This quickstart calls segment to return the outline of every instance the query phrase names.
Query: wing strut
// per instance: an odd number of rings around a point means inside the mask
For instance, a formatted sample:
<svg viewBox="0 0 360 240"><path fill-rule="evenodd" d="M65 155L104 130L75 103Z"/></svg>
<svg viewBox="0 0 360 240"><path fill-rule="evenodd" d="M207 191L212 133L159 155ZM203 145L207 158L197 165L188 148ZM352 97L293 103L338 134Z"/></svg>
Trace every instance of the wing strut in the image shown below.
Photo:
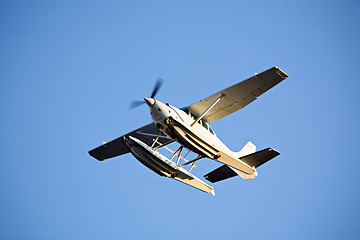
<svg viewBox="0 0 360 240"><path fill-rule="evenodd" d="M191 166L188 172L190 173L190 172L195 165L197 161L194 161L191 165Z"/></svg>
<svg viewBox="0 0 360 240"><path fill-rule="evenodd" d="M178 156L176 165L179 165L179 163L181 155L183 148L183 146L180 146L179 150L180 149Z"/></svg>
<svg viewBox="0 0 360 240"><path fill-rule="evenodd" d="M220 94L220 95L205 111L191 124L191 128L193 126L205 116L216 104L220 101L223 96L224 98L224 94Z"/></svg>
<svg viewBox="0 0 360 240"><path fill-rule="evenodd" d="M198 157L181 165L178 167L183 167L189 164L195 163L196 161L202 158L203 158L200 154Z"/></svg>
<svg viewBox="0 0 360 240"><path fill-rule="evenodd" d="M182 146L180 146L173 154L171 158L168 160L172 161L172 159L176 156L179 156L177 154L179 150L182 150ZM179 158L180 157L178 157L178 158Z"/></svg>
<svg viewBox="0 0 360 240"><path fill-rule="evenodd" d="M157 142L161 135L162 134L160 130L159 133L157 137L154 141L152 145L151 144L151 148L153 148Z"/></svg>
<svg viewBox="0 0 360 240"><path fill-rule="evenodd" d="M173 139L167 142L162 144L162 143L157 142L158 146L154 147L153 146L153 150L157 150L164 147L164 148L168 148L166 146L176 141L177 141L176 137L175 139Z"/></svg>

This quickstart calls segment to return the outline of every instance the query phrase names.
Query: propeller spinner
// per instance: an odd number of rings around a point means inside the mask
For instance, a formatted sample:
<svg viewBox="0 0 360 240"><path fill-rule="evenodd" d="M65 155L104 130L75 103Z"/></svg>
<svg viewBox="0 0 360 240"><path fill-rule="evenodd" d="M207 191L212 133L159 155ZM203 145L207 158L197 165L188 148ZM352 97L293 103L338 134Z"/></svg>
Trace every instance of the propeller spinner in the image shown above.
<svg viewBox="0 0 360 240"><path fill-rule="evenodd" d="M152 106L154 104L155 100L153 99L156 95L161 87L164 81L163 79L159 78L157 78L157 80L155 84L154 88L151 94L150 98L144 98L144 101L134 101L130 102L130 109L132 109L144 104L145 103L150 106Z"/></svg>

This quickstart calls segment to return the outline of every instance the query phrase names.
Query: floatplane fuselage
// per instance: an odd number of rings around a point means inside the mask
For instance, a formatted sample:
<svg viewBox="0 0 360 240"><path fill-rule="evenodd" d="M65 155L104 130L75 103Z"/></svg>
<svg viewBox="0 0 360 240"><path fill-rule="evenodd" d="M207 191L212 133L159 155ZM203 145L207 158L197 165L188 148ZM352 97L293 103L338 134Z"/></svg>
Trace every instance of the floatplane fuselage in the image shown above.
<svg viewBox="0 0 360 240"><path fill-rule="evenodd" d="M209 158L227 165L244 174L255 177L257 174L255 167L249 165L238 159L248 152L233 152L217 137L213 129L205 122L201 118L201 116L195 116L189 109L185 108L179 109L167 103L165 104L153 98L144 98L145 102L149 106L151 117L158 128L165 134L171 138L176 139L178 143L203 157Z"/></svg>

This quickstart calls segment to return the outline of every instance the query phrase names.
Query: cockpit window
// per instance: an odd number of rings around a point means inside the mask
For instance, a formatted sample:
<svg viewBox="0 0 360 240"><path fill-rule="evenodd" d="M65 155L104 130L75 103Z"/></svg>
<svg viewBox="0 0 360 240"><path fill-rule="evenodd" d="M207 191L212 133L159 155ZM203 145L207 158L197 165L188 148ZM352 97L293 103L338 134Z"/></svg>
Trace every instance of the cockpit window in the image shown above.
<svg viewBox="0 0 360 240"><path fill-rule="evenodd" d="M189 109L186 107L184 107L182 108L179 109L183 111L188 115L189 115Z"/></svg>

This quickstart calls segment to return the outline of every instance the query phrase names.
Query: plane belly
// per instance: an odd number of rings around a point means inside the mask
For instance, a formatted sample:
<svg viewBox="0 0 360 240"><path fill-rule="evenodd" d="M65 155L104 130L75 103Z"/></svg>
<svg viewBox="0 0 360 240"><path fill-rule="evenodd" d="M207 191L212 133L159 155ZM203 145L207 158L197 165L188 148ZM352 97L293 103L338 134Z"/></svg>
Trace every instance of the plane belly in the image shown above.
<svg viewBox="0 0 360 240"><path fill-rule="evenodd" d="M216 158L216 157L218 150L211 145L201 140L198 136L187 129L184 125L177 121L171 118L169 118L167 122L167 126L170 130L176 137L178 142L190 150L201 155L212 159Z"/></svg>
<svg viewBox="0 0 360 240"><path fill-rule="evenodd" d="M167 128L180 144L184 146L190 150L195 152L201 155L212 159L216 159L218 155L219 151L225 152L229 154L231 151L215 136L205 131L201 131L202 126L197 127L197 126L190 127L186 127L186 124L184 124L171 118L169 118L167 122Z"/></svg>
<svg viewBox="0 0 360 240"><path fill-rule="evenodd" d="M194 133L177 121L173 119L169 118L168 127L171 131L176 137L178 142L190 150L201 155L201 156L209 158L225 164L251 175L257 171L240 160L239 160L233 156L233 152L231 151L219 140L220 144L213 144L209 141L205 141L198 135ZM209 140L209 138L206 139Z"/></svg>

